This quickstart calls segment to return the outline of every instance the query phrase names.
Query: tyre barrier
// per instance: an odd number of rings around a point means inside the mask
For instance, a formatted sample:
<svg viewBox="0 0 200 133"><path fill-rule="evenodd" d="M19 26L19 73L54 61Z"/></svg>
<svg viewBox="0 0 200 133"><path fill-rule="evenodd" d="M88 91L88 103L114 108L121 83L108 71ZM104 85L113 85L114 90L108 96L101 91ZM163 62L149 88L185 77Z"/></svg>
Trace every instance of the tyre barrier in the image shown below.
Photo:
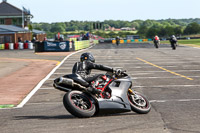
<svg viewBox="0 0 200 133"><path fill-rule="evenodd" d="M14 49L14 44L13 43L9 43L9 49L12 50Z"/></svg>
<svg viewBox="0 0 200 133"><path fill-rule="evenodd" d="M24 44L22 43L17 43L19 44L19 48L20 50L24 49Z"/></svg>
<svg viewBox="0 0 200 133"><path fill-rule="evenodd" d="M0 44L0 50L6 49L5 48L5 44Z"/></svg>
<svg viewBox="0 0 200 133"><path fill-rule="evenodd" d="M19 44L17 43L14 44L14 49L18 49L19 48Z"/></svg>
<svg viewBox="0 0 200 133"><path fill-rule="evenodd" d="M33 46L34 46L32 42L27 43L23 43L19 42L20 43L10 43L0 44L0 50L17 50L20 49L18 50L28 49L33 50Z"/></svg>
<svg viewBox="0 0 200 133"><path fill-rule="evenodd" d="M32 51L33 47L33 43L29 42L31 43L28 43L28 49L31 49Z"/></svg>
<svg viewBox="0 0 200 133"><path fill-rule="evenodd" d="M9 43L5 43L5 49L9 49Z"/></svg>
<svg viewBox="0 0 200 133"><path fill-rule="evenodd" d="M28 49L28 43L24 43L24 49Z"/></svg>

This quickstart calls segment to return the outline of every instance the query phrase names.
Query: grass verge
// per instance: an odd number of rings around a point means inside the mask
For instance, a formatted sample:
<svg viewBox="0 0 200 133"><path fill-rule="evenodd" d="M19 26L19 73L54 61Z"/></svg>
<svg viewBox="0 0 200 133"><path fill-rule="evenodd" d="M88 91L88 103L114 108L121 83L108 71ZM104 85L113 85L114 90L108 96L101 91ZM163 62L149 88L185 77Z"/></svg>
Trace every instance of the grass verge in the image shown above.
<svg viewBox="0 0 200 133"><path fill-rule="evenodd" d="M8 105L0 105L0 109L5 108L11 108L15 106L11 104L6 104Z"/></svg>

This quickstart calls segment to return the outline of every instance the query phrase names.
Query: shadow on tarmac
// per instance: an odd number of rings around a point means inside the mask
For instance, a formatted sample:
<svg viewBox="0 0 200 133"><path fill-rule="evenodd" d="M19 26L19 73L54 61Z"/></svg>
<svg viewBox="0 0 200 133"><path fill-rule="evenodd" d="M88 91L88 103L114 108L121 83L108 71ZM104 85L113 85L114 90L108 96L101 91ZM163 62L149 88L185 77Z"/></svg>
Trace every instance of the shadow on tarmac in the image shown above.
<svg viewBox="0 0 200 133"><path fill-rule="evenodd" d="M20 120L31 119L46 120L61 119L79 119L79 118L72 115L63 115L51 116L39 115L37 116L16 116L15 115L14 120ZM95 118L101 117L116 116L126 116L131 115L131 116L135 115L139 115L139 114L132 112L130 113L120 113L112 114L114 113L99 114L92 117L90 118L94 118L97 117Z"/></svg>

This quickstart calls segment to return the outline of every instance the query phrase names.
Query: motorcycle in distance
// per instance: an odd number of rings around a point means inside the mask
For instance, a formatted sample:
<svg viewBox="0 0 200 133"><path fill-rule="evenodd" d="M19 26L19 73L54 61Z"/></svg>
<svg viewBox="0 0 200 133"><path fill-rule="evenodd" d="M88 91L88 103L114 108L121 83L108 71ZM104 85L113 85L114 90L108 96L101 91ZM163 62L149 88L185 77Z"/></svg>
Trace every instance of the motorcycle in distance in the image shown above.
<svg viewBox="0 0 200 133"><path fill-rule="evenodd" d="M116 38L116 45L118 46L120 42L120 39L118 35Z"/></svg>
<svg viewBox="0 0 200 133"><path fill-rule="evenodd" d="M160 42L159 40L155 40L153 41L154 43L155 48L159 48Z"/></svg>
<svg viewBox="0 0 200 133"><path fill-rule="evenodd" d="M178 43L176 38L170 38L170 41L169 39L172 49L172 50L176 50L177 45Z"/></svg>
<svg viewBox="0 0 200 133"><path fill-rule="evenodd" d="M146 97L140 93L137 92L132 89L131 90L132 85L132 81L130 75L129 77L125 70L120 73L111 73L107 72L106 74L103 74L90 83L98 89L100 89L101 93L99 94L93 94L87 91L86 87L84 86L84 82L80 76L76 74L73 74L65 75L61 77L55 79L54 82L53 86L57 89L63 91L67 92L66 93L63 98L63 104L67 111L76 117L82 118L86 118L103 113L111 112L114 113L119 113L133 111L140 114L146 114L150 111L151 107L150 103Z"/></svg>

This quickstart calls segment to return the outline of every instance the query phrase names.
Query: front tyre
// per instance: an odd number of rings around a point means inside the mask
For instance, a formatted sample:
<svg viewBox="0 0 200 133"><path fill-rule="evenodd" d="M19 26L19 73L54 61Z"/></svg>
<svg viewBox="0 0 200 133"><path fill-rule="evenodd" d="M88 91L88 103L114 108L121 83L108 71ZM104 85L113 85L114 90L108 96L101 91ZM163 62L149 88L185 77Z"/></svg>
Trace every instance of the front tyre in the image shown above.
<svg viewBox="0 0 200 133"><path fill-rule="evenodd" d="M176 43L173 43L171 44L172 50L176 50Z"/></svg>
<svg viewBox="0 0 200 133"><path fill-rule="evenodd" d="M86 118L90 117L94 115L96 111L96 108L94 103L92 99L93 98L80 91L69 91L71 92L67 92L64 96L63 99L63 103L67 111L71 113L73 115L80 118Z"/></svg>
<svg viewBox="0 0 200 133"><path fill-rule="evenodd" d="M132 111L133 111L140 114L146 114L151 110L151 106L150 103L146 97L141 94L137 92L132 93L128 92L128 99L130 103Z"/></svg>
<svg viewBox="0 0 200 133"><path fill-rule="evenodd" d="M158 43L153 44L155 45L155 48L158 48L158 46L159 48Z"/></svg>

